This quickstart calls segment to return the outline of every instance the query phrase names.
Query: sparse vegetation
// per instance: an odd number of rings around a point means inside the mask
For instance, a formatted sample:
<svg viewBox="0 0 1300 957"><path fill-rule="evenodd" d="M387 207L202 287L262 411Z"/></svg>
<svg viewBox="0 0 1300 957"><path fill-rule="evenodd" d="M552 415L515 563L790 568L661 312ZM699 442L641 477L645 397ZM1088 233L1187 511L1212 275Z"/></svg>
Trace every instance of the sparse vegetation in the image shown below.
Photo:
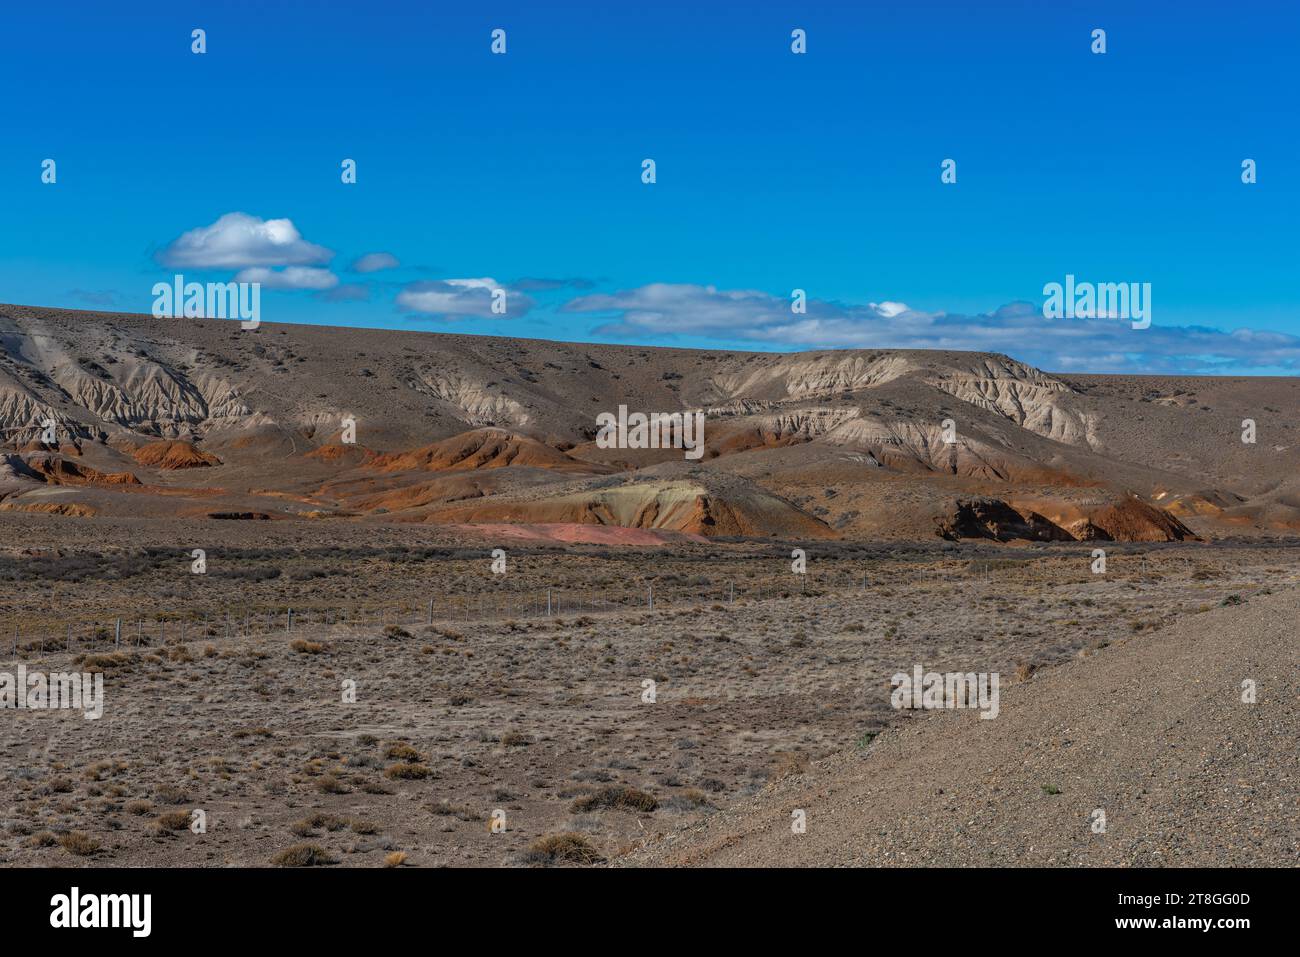
<svg viewBox="0 0 1300 957"><path fill-rule="evenodd" d="M265 865L282 844L304 842L351 864L380 867L401 843L423 865L520 862L570 864L616 856L658 831L691 823L821 759L857 746L869 764L875 735L896 723L930 720L889 708L888 678L903 660L942 672L980 667L1038 682L1056 665L1113 645L1121 652L1138 621L1142 635L1220 603L1226 593L1255 602L1271 583L1279 593L1292 577L1289 550L1237 550L1251 560L1231 565L1210 548L1150 550L1140 589L1121 552L1109 577L1088 574L1087 552L962 544L961 558L936 546L902 549L827 542L805 592L789 582L787 551L750 542L718 542L655 553L656 609L650 615L639 579L648 556L638 549L521 546L512 552L510 590L486 591L482 548L392 542L409 530L376 529L373 543L331 545L326 522L308 547L291 538L292 522L266 522L257 531L295 544L211 549L210 574L230 563L286 569L279 578L209 577L204 595L224 589L253 605L248 633L232 596L229 621L211 608L186 611L184 643L177 615L124 615L121 647L114 647L113 610L74 632L70 656L61 625L43 650L48 659L107 670L118 693L102 727L137 735L140 760L118 761L119 751L87 748L14 761L5 779L14 799L10 860L17 864L81 863L58 843L74 827L111 848L112 863L147 863L153 848ZM175 609L189 586L151 558L121 582L100 577L60 585L60 594L87 606L173 590ZM373 608L405 599L413 575L442 582L431 627L421 605L396 626L419 639L405 642ZM241 810L221 816L221 847L185 834L192 807L229 807L233 800ZM344 709L324 723L308 703L334 696L346 678L356 678L365 708ZM339 606L320 614L294 573L326 568ZM995 556L957 606L942 600L953 579L986 554ZM526 851L533 837L578 834L588 846L574 852ZM626 718L642 677L656 680L659 702ZM30 663L42 655L40 637L22 627L18 647ZM488 836L487 821L500 808L511 823L504 836ZM746 674L751 695L717 695ZM545 616L544 585L556 580L554 615ZM592 598L626 602L622 610L588 609ZM542 607L524 607L514 597L540 594ZM1201 561L1216 565L1213 579L1194 574ZM29 746L12 735L2 743L16 754ZM287 607L294 607L294 634L285 633Z"/></svg>

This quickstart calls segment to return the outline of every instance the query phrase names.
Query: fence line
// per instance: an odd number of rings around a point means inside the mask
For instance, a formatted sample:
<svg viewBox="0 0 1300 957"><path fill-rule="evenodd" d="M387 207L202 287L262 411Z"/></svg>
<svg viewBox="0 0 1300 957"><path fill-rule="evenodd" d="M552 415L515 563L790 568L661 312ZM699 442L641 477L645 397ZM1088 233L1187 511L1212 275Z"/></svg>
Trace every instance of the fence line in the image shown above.
<svg viewBox="0 0 1300 957"><path fill-rule="evenodd" d="M753 581L724 578L691 585L646 579L641 591L609 595L594 587L535 586L524 590L491 586L468 592L415 600L374 603L227 606L210 609L42 619L34 616L0 622L0 659L31 653L108 651L238 637L302 634L335 627L416 628L424 626L629 612L666 613L702 605L817 598L903 584L914 585L927 580L937 584L951 584L962 578L1006 584L1066 580L1057 569L1044 569L1035 562L1005 562L974 559L957 568L875 567L869 572L817 573Z"/></svg>

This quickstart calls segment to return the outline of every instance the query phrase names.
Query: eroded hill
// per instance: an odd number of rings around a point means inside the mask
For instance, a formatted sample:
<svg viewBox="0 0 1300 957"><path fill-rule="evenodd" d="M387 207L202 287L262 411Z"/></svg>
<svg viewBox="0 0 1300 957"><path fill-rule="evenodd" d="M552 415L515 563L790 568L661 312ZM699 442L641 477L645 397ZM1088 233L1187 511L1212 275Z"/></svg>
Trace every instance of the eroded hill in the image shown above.
<svg viewBox="0 0 1300 957"><path fill-rule="evenodd" d="M592 525L705 535L804 538L986 538L996 540L1171 540L1236 533L1289 533L1300 527L1300 502L1293 479L1300 462L1295 380L1052 375L1002 355L943 351L853 350L777 354L683 350L265 323L249 332L230 322L0 306L0 502L7 508L70 515L208 516L213 514L445 524ZM678 448L631 448L598 440L598 416L621 408L647 413L704 413L703 454L695 461ZM1245 419L1255 422L1256 442L1241 441Z"/></svg>

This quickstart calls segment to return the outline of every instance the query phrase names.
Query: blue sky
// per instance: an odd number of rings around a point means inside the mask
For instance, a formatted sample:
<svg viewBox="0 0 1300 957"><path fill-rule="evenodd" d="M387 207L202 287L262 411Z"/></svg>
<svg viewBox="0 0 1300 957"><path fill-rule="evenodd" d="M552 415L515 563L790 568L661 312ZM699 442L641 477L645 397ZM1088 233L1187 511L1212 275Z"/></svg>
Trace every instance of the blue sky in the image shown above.
<svg viewBox="0 0 1300 957"><path fill-rule="evenodd" d="M263 280L263 320L650 344L782 350L844 346L996 349L1054 370L1290 373L1300 366L1299 125L1294 121L1300 16L1294 3L1100 2L654 3L174 2L11 6L5 10L0 119L0 302L149 312L154 283L180 272L193 281ZM1044 320L1043 287L1070 274L1082 281L1151 283L1152 326L1142 331L1118 320ZM490 288L507 290L507 315L490 313ZM807 30L807 54L791 53L791 29ZM193 28L207 30L207 54L190 53ZM794 288L807 290L808 314L790 313ZM506 29L507 54L490 53L492 29ZM1258 162L1258 183L1240 182L1244 158ZM1106 54L1090 52L1092 29L1106 29ZM343 159L357 161L357 183L340 183ZM56 159L57 183L41 183L43 159ZM657 183L641 183L642 159L655 159ZM940 163L956 160L957 183L941 183Z"/></svg>

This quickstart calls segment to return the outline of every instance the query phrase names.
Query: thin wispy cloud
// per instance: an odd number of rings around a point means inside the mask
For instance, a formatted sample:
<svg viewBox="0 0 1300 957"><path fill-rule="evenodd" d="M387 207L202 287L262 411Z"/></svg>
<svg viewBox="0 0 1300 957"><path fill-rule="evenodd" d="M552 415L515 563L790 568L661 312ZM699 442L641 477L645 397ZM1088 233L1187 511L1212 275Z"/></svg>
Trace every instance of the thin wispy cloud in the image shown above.
<svg viewBox="0 0 1300 957"><path fill-rule="evenodd" d="M344 283L319 293L319 298L323 301L334 303L357 302L369 301L371 294L371 290L369 284L359 283Z"/></svg>
<svg viewBox="0 0 1300 957"><path fill-rule="evenodd" d="M567 278L563 279L549 278L523 277L509 284L511 289L523 292L547 292L567 288L582 290L594 288L595 284L592 280L580 278Z"/></svg>
<svg viewBox="0 0 1300 957"><path fill-rule="evenodd" d="M808 300L805 314L792 313L791 300L755 290L721 290L710 286L656 283L622 291L581 296L564 305L563 311L606 317L592 331L597 335L645 341L682 335L728 342L750 342L777 349L848 348L937 349L1002 352L1044 368L1060 371L1209 374L1235 371L1300 369L1300 337L1284 333L1245 329L1230 331L1194 326L1161 326L1157 320L1147 329L1133 329L1130 322L1112 319L1045 319L1040 304L1012 302L988 313L970 315L919 310L891 301L858 305Z"/></svg>
<svg viewBox="0 0 1300 957"><path fill-rule="evenodd" d="M309 267L291 266L280 270L276 270L263 267L254 267L242 270L234 277L237 282L260 283L264 288L280 290L329 290L339 285L339 278L327 269Z"/></svg>
<svg viewBox="0 0 1300 957"><path fill-rule="evenodd" d="M118 304L120 294L113 290L95 290L73 289L69 294L80 302L97 306L106 306Z"/></svg>
<svg viewBox="0 0 1300 957"><path fill-rule="evenodd" d="M669 335L687 334L706 337L753 339L806 347L827 345L825 340L861 336L871 320L889 319L925 323L933 318L897 302L872 303L862 306L850 306L817 300L807 300L805 313L793 313L791 301L757 290L728 290L691 284L653 283L627 290L581 296L564 305L563 312L609 314L614 320L597 327L596 332L625 337L638 334Z"/></svg>
<svg viewBox="0 0 1300 957"><path fill-rule="evenodd" d="M400 309L413 314L451 319L474 317L485 318L515 318L526 314L536 303L524 293L504 290L501 284L490 278L451 279L413 282L396 295L396 304ZM497 292L505 292L504 312L494 312L494 303L498 301Z"/></svg>
<svg viewBox="0 0 1300 957"><path fill-rule="evenodd" d="M358 257L350 266L350 271L358 273L371 273L383 270L396 268L400 266L400 262L396 256L387 252L371 252Z"/></svg>

